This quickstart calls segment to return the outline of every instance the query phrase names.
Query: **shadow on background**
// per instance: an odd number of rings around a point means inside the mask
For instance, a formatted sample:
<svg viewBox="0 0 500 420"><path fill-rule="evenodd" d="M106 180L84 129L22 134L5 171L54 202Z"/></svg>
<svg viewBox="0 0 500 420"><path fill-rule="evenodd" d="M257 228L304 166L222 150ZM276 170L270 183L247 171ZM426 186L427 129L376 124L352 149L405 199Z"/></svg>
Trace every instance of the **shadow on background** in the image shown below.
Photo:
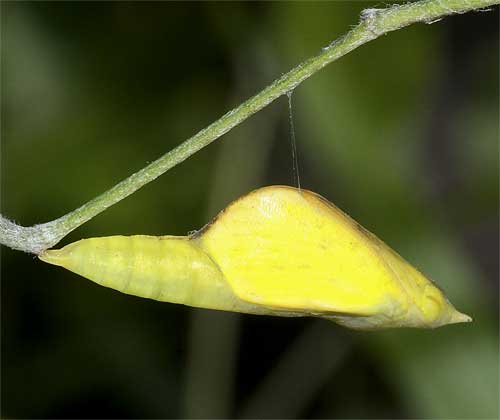
<svg viewBox="0 0 500 420"><path fill-rule="evenodd" d="M417 25L378 39L341 59L304 83L294 92L294 109L302 185L327 197L398 251L443 287L456 307L474 317L474 323L454 325L431 331L406 330L366 333L348 331L326 321L248 316L195 309L127 296L102 287L22 253L2 248L2 417L7 418L455 418L496 418L498 414L498 11L456 16L431 25ZM24 225L46 222L70 211L169 150L349 29L367 2L218 3L80 3L2 2L2 213ZM232 200L259 186L293 183L286 97L282 98L173 170L70 234L60 245L86 237L119 234L183 234L201 227Z"/></svg>

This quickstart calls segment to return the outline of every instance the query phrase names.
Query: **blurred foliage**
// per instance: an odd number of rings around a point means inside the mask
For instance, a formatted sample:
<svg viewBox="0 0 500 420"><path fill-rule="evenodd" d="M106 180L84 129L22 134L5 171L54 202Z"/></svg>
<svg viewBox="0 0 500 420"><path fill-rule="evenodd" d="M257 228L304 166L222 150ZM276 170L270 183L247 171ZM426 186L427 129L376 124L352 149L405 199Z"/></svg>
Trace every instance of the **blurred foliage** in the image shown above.
<svg viewBox="0 0 500 420"><path fill-rule="evenodd" d="M350 332L325 321L247 316L192 309L123 295L36 260L33 256L2 248L2 417L7 418L99 418L260 417L369 418L498 418L498 374L498 8L493 12L456 16L431 25L416 25L369 43L315 75L293 93L302 185L329 198L437 281L459 309L474 316L474 322L429 331L403 330L372 333ZM207 2L197 3L81 2L1 2L2 67L2 213L25 225L49 221L77 207L176 145L348 30L364 7L374 7L372 2ZM69 235L62 244L85 237L118 234L182 234L200 227L232 200L261 185L292 183L286 99L280 99L209 147Z"/></svg>

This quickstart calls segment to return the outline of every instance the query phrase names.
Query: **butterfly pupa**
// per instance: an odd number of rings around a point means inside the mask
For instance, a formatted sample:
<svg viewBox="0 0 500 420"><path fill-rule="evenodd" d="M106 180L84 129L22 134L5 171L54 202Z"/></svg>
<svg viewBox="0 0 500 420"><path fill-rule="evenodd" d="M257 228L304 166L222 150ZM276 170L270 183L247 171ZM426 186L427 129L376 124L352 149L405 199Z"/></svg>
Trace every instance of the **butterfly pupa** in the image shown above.
<svg viewBox="0 0 500 420"><path fill-rule="evenodd" d="M189 236L116 236L86 239L70 244L59 250L47 250L38 257L43 261L66 268L101 285L129 294L162 301L220 310L283 316L312 316L325 318L347 327L364 330L401 327L433 328L447 324L472 321L470 317L457 311L437 286L374 235L366 230L326 199L310 191L282 186L271 186L256 190L232 203L211 222L199 231Z"/></svg>

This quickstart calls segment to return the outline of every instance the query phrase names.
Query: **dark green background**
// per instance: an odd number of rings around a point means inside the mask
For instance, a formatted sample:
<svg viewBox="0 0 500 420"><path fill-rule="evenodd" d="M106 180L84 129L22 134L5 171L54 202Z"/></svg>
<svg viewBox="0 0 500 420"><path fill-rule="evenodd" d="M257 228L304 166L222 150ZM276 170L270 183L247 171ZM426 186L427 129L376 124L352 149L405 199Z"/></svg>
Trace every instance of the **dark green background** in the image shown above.
<svg viewBox="0 0 500 420"><path fill-rule="evenodd" d="M117 293L17 251L2 248L2 418L168 418L172 417L357 418L496 418L498 414L498 11L455 16L431 25L418 24L365 45L306 81L293 95L302 186L326 196L435 280L459 309L473 316L475 322L426 331L404 330L371 333L351 332L326 321L226 314L146 300ZM347 31L357 20L361 9L382 4L357 2L201 3L2 2L2 213L25 226L51 220L79 206L175 146ZM281 99L165 175L73 232L61 244L87 237L120 234L183 234L201 227L232 200L261 185L293 183L286 97Z"/></svg>

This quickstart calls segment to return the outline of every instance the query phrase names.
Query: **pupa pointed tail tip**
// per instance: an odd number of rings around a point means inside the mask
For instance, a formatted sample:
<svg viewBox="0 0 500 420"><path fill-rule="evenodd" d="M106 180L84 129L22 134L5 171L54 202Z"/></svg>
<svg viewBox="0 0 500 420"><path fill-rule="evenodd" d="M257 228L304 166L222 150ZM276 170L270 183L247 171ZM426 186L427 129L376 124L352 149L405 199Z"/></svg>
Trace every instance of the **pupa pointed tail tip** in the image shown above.
<svg viewBox="0 0 500 420"><path fill-rule="evenodd" d="M62 255L61 250L46 250L41 253L38 256L39 259L44 262L55 265L62 265L62 260L64 257L64 255Z"/></svg>
<svg viewBox="0 0 500 420"><path fill-rule="evenodd" d="M469 323L473 321L472 317L463 313L456 311L453 315L451 321L451 323Z"/></svg>

